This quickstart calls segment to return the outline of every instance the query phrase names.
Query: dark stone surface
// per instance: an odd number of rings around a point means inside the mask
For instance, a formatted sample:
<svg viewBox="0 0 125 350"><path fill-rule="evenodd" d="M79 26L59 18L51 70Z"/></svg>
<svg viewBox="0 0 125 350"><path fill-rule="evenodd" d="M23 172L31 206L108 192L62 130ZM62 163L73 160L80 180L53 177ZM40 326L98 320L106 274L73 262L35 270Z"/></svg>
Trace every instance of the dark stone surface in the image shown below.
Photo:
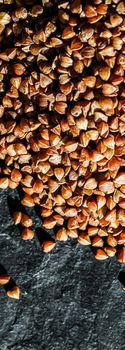
<svg viewBox="0 0 125 350"><path fill-rule="evenodd" d="M84 248L74 240L69 240L65 243L59 243L51 254L42 254L40 247L39 242L36 238L29 242L22 241L17 227L14 226L9 212L8 203L8 191L0 192L0 262L20 287L22 292L21 297L19 301L8 298L1 286L0 293L0 350L98 350L121 350L125 349L125 293L122 289L118 278L118 274L122 267L116 262L115 258L101 262L96 261L90 248ZM35 227L39 227L41 223L39 219L34 216ZM12 190L9 194L14 197L17 193Z"/></svg>

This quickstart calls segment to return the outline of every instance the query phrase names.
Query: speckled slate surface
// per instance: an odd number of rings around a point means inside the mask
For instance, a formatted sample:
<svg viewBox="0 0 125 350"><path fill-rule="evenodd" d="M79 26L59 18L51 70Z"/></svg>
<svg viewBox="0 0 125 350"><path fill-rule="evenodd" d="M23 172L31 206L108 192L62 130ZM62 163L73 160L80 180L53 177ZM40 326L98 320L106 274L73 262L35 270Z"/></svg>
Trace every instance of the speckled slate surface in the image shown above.
<svg viewBox="0 0 125 350"><path fill-rule="evenodd" d="M14 300L7 297L2 288L0 290L0 350L105 350L125 350L125 293L122 289L118 279L118 274L122 267L116 262L115 258L101 262L96 261L90 248L81 246L74 240L69 239L66 243L59 243L51 254L42 254L37 237L30 242L25 242L20 239L20 234L17 227L13 225L8 206L8 191L0 192L0 263L5 267L16 283L20 286L22 293L19 301ZM35 217L35 227L40 227L40 220ZM17 192L11 191L9 195L15 197Z"/></svg>

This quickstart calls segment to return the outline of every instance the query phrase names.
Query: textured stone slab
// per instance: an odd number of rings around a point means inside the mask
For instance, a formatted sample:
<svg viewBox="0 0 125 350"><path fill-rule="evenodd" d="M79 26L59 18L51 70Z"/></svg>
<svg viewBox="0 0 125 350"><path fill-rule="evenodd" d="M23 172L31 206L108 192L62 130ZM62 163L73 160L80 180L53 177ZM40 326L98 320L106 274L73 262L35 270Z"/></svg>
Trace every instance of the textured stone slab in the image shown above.
<svg viewBox="0 0 125 350"><path fill-rule="evenodd" d="M96 261L90 248L85 248L76 242L76 240L70 239L65 243L59 243L51 254L42 254L38 239L36 238L29 242L22 241L17 227L14 226L9 212L8 203L8 191L0 192L0 263L5 267L16 283L20 286L22 293L19 301L8 298L1 286L0 293L0 350L98 350L120 350L125 349L125 293L122 289L118 280L118 276L121 266L116 262L115 258L101 262ZM34 215L35 227L39 227L41 223L39 218ZM16 192L10 191L9 196L16 196Z"/></svg>

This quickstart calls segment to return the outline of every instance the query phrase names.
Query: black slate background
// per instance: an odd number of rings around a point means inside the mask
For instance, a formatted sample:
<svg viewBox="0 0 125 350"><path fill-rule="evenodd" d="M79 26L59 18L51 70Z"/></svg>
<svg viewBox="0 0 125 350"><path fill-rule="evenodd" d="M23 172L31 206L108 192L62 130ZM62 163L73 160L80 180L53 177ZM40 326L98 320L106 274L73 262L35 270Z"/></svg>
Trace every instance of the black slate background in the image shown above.
<svg viewBox="0 0 125 350"><path fill-rule="evenodd" d="M0 289L0 350L98 350L121 350L125 349L125 294L118 280L119 271L124 269L114 258L101 262L96 261L90 248L81 246L76 240L70 239L65 243L59 243L51 253L45 254L41 251L38 239L36 238L29 242L22 241L18 229L13 223L9 210L8 203L8 196L11 204L11 198L16 196L16 191L0 191L0 262L7 270L17 284L21 289L21 297L19 301L7 297L2 286ZM34 214L35 227L40 227L41 223L40 219Z"/></svg>

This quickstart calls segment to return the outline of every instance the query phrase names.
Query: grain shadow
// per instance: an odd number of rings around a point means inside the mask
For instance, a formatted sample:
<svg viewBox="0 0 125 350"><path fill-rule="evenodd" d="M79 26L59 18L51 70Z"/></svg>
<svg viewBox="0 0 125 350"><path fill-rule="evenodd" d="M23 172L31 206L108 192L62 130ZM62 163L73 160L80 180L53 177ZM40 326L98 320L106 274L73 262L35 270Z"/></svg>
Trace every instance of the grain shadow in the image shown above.
<svg viewBox="0 0 125 350"><path fill-rule="evenodd" d="M24 196L24 193L20 185L17 187L17 190L20 200L22 200Z"/></svg>
<svg viewBox="0 0 125 350"><path fill-rule="evenodd" d="M12 288L16 286L16 284L14 280L8 275L7 271L1 263L0 265L0 276L7 275L11 278L10 279L5 285L2 285L2 286L4 289L7 294L7 291L11 290Z"/></svg>
<svg viewBox="0 0 125 350"><path fill-rule="evenodd" d="M5 268L4 268L2 264L0 264L0 276L6 274L7 274L7 272Z"/></svg>
<svg viewBox="0 0 125 350"><path fill-rule="evenodd" d="M28 215L26 210L25 208L21 203L19 198L17 197L13 198L13 197L9 195L7 199L8 206L11 217L12 217L15 211L20 211L27 215Z"/></svg>
<svg viewBox="0 0 125 350"><path fill-rule="evenodd" d="M125 289L125 271L120 271L118 277L119 282L121 283L124 289Z"/></svg>
<svg viewBox="0 0 125 350"><path fill-rule="evenodd" d="M48 232L43 228L38 227L37 229L36 227L35 233L36 231L36 236L40 244L40 245L45 241L49 241L50 240L54 242L54 240Z"/></svg>
<svg viewBox="0 0 125 350"><path fill-rule="evenodd" d="M40 219L42 222L41 214L41 210L40 212L41 208L38 204L35 204L34 209L34 211L36 214Z"/></svg>
<svg viewBox="0 0 125 350"><path fill-rule="evenodd" d="M6 292L6 293L11 290L15 287L17 286L15 282L11 277L10 280L4 287L4 288Z"/></svg>

